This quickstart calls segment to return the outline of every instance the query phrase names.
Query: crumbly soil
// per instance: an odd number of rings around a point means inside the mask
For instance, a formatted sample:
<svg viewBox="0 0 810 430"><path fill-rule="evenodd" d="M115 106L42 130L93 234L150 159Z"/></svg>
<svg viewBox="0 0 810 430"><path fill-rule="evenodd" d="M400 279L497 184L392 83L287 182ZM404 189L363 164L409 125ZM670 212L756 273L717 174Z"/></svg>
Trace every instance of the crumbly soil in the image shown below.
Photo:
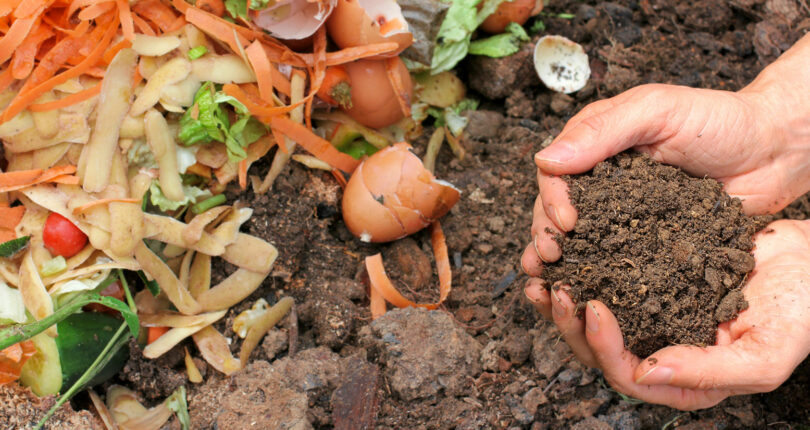
<svg viewBox="0 0 810 430"><path fill-rule="evenodd" d="M628 349L642 358L666 346L675 344L714 345L718 323L730 320L747 307L741 288L748 274L754 267L752 235L767 223L767 219L756 219L743 215L741 201L728 196L717 181L709 178L693 178L675 167L662 165L639 153L623 153L599 164L587 174L563 177L568 185L571 200L579 215L573 233L556 237L562 248L562 258L545 268L544 278L556 288L567 285L579 311L583 311L585 302L595 299L604 302L617 317Z"/></svg>
<svg viewBox="0 0 810 430"><path fill-rule="evenodd" d="M438 283L427 233L420 233L398 243L375 246L362 244L350 235L340 220L340 189L330 175L306 169L293 162L266 197L231 190L228 197L241 199L256 211L244 230L274 242L281 254L272 274L255 294L229 312L218 326L237 349L241 343L230 328L233 317L262 296L272 303L285 294L296 298L295 315L256 348L249 369L228 379L208 368L203 385L185 383L183 361L171 357L150 366L134 355L126 372L114 381L136 389L150 406L181 382L189 388L189 406L195 429L285 428L346 429L662 429L797 429L810 423L810 362L806 361L782 387L769 394L735 397L707 410L687 412L632 401L609 389L599 371L579 365L553 324L545 323L521 293L527 277L520 273L519 258L530 239L531 212L537 189L532 155L558 133L569 118L587 104L644 83L656 82L732 90L740 89L810 27L804 0L595 1L555 0L549 3L542 18L548 34L561 34L583 45L591 61L592 77L588 87L572 95L553 94L525 69L530 46L514 57L500 60L473 58L462 64L458 75L470 86L470 95L482 99L480 110L470 114L465 160L455 160L446 146L437 159L437 175L455 184L463 193L458 205L443 219L453 270L453 291L438 311L393 311L371 324L361 267L364 256L383 251L386 268L404 295L421 302L435 301ZM269 165L257 162L249 173L264 176ZM219 280L233 269L217 264L214 277ZM412 142L418 154L425 151L426 137ZM150 373L155 385L138 377L137 372ZM192 342L184 342L191 354L200 357ZM574 19L556 17L561 13L574 14ZM74 406L88 408L81 399Z"/></svg>

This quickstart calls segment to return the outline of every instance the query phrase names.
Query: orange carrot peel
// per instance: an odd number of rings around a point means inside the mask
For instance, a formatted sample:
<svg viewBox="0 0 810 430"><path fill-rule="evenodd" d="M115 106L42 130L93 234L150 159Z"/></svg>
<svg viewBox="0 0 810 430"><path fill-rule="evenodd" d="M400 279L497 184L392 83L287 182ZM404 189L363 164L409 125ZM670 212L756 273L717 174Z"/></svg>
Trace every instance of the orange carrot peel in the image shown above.
<svg viewBox="0 0 810 430"><path fill-rule="evenodd" d="M432 310L437 309L445 300L451 291L452 283L452 276L448 251L444 234L439 222L435 221L431 226L431 242L434 252L439 280L439 299L436 303L419 304L407 299L399 292L385 272L381 254L376 254L365 258L365 264L370 283L370 295L372 318L378 317L385 312L385 301L399 308L412 307L420 307Z"/></svg>
<svg viewBox="0 0 810 430"><path fill-rule="evenodd" d="M32 341L28 340L13 345L0 351L0 385L4 385L15 381L19 379L22 368L26 361L32 357L36 353L36 349Z"/></svg>
<svg viewBox="0 0 810 430"><path fill-rule="evenodd" d="M72 175L76 170L76 166L69 165L67 166L57 166L44 171L40 169L25 170L0 173L0 192L7 192L19 190L43 183L53 182L67 184L78 184L79 178Z"/></svg>

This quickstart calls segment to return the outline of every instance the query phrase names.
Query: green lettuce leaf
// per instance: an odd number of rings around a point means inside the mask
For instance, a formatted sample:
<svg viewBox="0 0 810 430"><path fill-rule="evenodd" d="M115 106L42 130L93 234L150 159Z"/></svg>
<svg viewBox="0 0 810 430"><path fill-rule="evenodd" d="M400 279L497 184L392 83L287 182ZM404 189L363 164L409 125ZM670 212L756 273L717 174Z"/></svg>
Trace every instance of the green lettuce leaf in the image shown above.
<svg viewBox="0 0 810 430"><path fill-rule="evenodd" d="M246 13L247 5L247 0L225 0L225 7L229 14L234 18L242 18L246 20L249 18ZM255 10L264 10L268 5L270 0L251 0L250 9Z"/></svg>
<svg viewBox="0 0 810 430"><path fill-rule="evenodd" d="M475 30L487 17L493 13L504 0L484 0L481 10L477 11L477 6L482 0L444 0L452 3L438 32L431 65L431 73L435 74L452 69L460 61L467 55L472 34Z"/></svg>
<svg viewBox="0 0 810 430"><path fill-rule="evenodd" d="M521 42L526 42L531 39L521 25L513 22L507 25L505 33L500 34L471 42L469 48L469 54L478 55L482 55L497 58L512 55L520 50Z"/></svg>
<svg viewBox="0 0 810 430"><path fill-rule="evenodd" d="M239 161L247 157L246 149L249 145L268 133L268 128L258 120L251 116L247 108L240 102L234 98L218 91L213 83L207 82L200 89L195 96L194 103L181 117L178 137L181 143L187 146L215 141L225 143L228 150L229 160L234 161ZM231 124L227 107L231 108L236 115L235 121Z"/></svg>
<svg viewBox="0 0 810 430"><path fill-rule="evenodd" d="M153 205L158 207L161 211L165 212L178 209L189 204L193 204L213 196L209 190L203 190L195 186L187 185L183 185L184 199L179 201L175 201L170 199L164 195L157 180L153 180L149 190L150 201Z"/></svg>

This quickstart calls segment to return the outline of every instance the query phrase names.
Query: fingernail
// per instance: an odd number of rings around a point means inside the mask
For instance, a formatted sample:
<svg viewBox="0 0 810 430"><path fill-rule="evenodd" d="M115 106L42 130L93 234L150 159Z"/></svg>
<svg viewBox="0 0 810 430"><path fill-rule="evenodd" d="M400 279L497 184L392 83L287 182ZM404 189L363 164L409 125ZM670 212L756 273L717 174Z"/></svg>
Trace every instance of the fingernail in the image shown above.
<svg viewBox="0 0 810 430"><path fill-rule="evenodd" d="M595 308L591 303L587 303L587 311L592 315L586 315L586 328L591 332L596 334L599 330L599 322L600 318L598 313Z"/></svg>
<svg viewBox="0 0 810 430"><path fill-rule="evenodd" d="M537 255L544 263L548 264L549 262L544 259L541 254L539 250L538 241L537 243L538 235L535 235L533 241L533 245Z"/></svg>
<svg viewBox="0 0 810 430"><path fill-rule="evenodd" d="M563 224L559 214L559 210L553 205L549 205L550 207L555 220L556 226L560 229L564 231L566 230L564 224Z"/></svg>
<svg viewBox="0 0 810 430"><path fill-rule="evenodd" d="M541 293L542 285L539 286L532 283L533 279L529 279L524 287L524 293L527 298L530 302L535 304L538 303L538 299L536 297Z"/></svg>
<svg viewBox="0 0 810 430"><path fill-rule="evenodd" d="M530 292L528 288L524 289L524 294L529 302L536 304L538 303L538 300L537 300L532 297L531 298Z"/></svg>
<svg viewBox="0 0 810 430"><path fill-rule="evenodd" d="M552 296L554 300L552 303L552 309L558 317L565 317L567 310L565 306L557 294L553 287L550 291Z"/></svg>
<svg viewBox="0 0 810 430"><path fill-rule="evenodd" d="M559 143L557 144L553 144L547 148L539 152L535 157L536 161L541 162L557 164L561 164L570 160L573 159L576 154L576 150L567 144Z"/></svg>
<svg viewBox="0 0 810 430"><path fill-rule="evenodd" d="M673 369L661 366L656 366L649 370L636 380L636 384L651 385L663 385L671 383L674 375Z"/></svg>
<svg viewBox="0 0 810 430"><path fill-rule="evenodd" d="M521 257L520 264L521 268L523 273L528 275L528 272L526 268Z"/></svg>

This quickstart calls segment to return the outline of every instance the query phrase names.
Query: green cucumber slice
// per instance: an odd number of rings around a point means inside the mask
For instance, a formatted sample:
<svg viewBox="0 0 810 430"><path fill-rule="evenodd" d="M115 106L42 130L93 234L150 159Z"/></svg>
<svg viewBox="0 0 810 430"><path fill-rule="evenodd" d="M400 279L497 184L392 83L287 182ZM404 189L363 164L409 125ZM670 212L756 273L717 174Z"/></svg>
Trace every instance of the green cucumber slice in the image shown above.
<svg viewBox="0 0 810 430"><path fill-rule="evenodd" d="M64 387L71 387L92 364L100 354L122 323L120 319L105 314L92 312L73 314L57 325L59 335L56 342L61 358L61 369ZM128 348L124 346L110 361L89 383L88 386L96 385L107 380L119 372L126 362L129 356Z"/></svg>
<svg viewBox="0 0 810 430"><path fill-rule="evenodd" d="M50 337L45 331L31 338L37 350L37 351L24 365L21 370L20 381L23 385L29 387L38 396L44 396L58 393L63 385L63 376L60 361L60 354L55 339Z"/></svg>

